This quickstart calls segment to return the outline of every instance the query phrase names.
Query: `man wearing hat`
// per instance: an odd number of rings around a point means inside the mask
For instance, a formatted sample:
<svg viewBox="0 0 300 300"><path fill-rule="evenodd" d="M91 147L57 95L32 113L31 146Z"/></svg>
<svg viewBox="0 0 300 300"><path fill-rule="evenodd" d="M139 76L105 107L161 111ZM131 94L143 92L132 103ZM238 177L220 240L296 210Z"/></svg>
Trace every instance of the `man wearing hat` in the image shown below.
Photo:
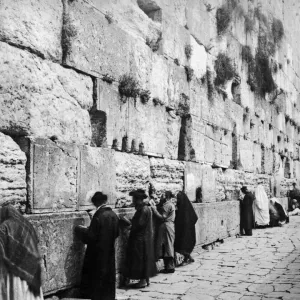
<svg viewBox="0 0 300 300"><path fill-rule="evenodd" d="M131 224L131 229L128 242L126 260L125 268L123 275L128 279L140 280L140 281L131 286L135 288L143 288L149 285L149 278L156 274L156 267L154 253L154 231L152 217L152 210L144 200L148 197L143 189L131 191L129 195L132 196L133 204L136 210L136 211L130 223L124 216L120 219L130 224Z"/></svg>
<svg viewBox="0 0 300 300"><path fill-rule="evenodd" d="M107 201L107 196L101 192L96 192L93 196L91 200L97 209L88 228L81 226L76 226L75 231L81 239L87 245L82 272L82 277L80 289L81 297L96 300L115 300L115 296L116 292L115 287L116 278L115 261L115 240L118 236L119 230L119 219L112 209L106 205Z"/></svg>
<svg viewBox="0 0 300 300"><path fill-rule="evenodd" d="M245 185L241 189L242 196L243 198L241 201L241 219L240 223L241 227L241 234L243 235L252 236L252 231L254 219L253 216L253 206L254 196L251 192L250 193Z"/></svg>

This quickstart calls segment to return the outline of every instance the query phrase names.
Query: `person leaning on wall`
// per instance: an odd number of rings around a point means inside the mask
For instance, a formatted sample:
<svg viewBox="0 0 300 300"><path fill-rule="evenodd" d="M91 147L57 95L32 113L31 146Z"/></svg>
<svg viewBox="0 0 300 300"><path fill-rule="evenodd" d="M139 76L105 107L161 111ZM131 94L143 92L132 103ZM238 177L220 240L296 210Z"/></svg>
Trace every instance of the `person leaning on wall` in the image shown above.
<svg viewBox="0 0 300 300"><path fill-rule="evenodd" d="M93 216L90 226L87 228L83 226L76 226L75 231L79 237L87 246L82 271L82 277L80 289L81 297L96 300L115 300L116 290L115 247L115 241L119 233L119 219L112 209L106 205L108 197L101 192L96 192L93 196L91 200L97 209Z"/></svg>
<svg viewBox="0 0 300 300"><path fill-rule="evenodd" d="M43 296L41 288L41 267L40 262L41 258L38 247L38 237L31 223L24 217L13 207L13 206L9 205L0 207L0 300L42 300Z"/></svg>
<svg viewBox="0 0 300 300"><path fill-rule="evenodd" d="M253 203L255 198L253 194L249 191L248 190L246 186L243 186L241 189L241 217L240 221L241 225L241 234L243 235L252 236L252 231L254 222L253 211Z"/></svg>

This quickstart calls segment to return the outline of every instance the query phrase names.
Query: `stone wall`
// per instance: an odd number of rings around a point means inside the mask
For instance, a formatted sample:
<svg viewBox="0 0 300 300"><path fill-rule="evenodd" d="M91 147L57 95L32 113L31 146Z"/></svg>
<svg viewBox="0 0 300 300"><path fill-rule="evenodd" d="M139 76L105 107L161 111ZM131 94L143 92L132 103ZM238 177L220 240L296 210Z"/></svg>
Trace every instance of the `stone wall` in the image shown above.
<svg viewBox="0 0 300 300"><path fill-rule="evenodd" d="M73 229L76 224L88 224L87 210L91 209L90 197L94 191L101 190L108 194L109 203L119 214L132 215L131 200L128 194L133 188L144 188L152 199L157 199L165 190L179 191L184 190L195 204L199 219L197 226L197 244L202 245L237 233L239 220L238 197L240 186L246 185L253 189L260 183L264 185L269 196L277 196L284 204L293 182L300 183L299 139L300 135L300 107L299 88L300 58L298 48L300 21L298 0L212 0L208 1L134 0L37 0L5 0L0 2L0 64L3 75L0 79L0 203L10 202L27 214L39 233L41 250L43 255L44 289L48 295L78 284L83 248L73 235ZM118 270L121 268L127 233L122 232L118 246Z"/></svg>

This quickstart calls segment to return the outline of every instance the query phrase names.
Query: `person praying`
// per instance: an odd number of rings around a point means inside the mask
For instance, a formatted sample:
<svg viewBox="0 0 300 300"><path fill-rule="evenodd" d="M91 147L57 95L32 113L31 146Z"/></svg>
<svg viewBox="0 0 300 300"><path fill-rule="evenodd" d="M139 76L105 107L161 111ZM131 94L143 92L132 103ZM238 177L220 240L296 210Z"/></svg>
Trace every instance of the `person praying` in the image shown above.
<svg viewBox="0 0 300 300"><path fill-rule="evenodd" d="M10 300L14 299L21 300L43 300L43 294L41 288L41 266L40 262L41 258L38 246L38 237L33 227L29 221L11 205L0 207L0 300Z"/></svg>
<svg viewBox="0 0 300 300"><path fill-rule="evenodd" d="M172 192L166 191L164 196L162 196L160 202L158 206L152 206L153 213L155 217L159 219L158 227L158 231L156 245L156 261L163 257L165 270L164 268L163 273L175 273L174 254L174 250L175 230L174 226L175 216L175 207L171 200L173 196Z"/></svg>
<svg viewBox="0 0 300 300"><path fill-rule="evenodd" d="M120 217L124 222L131 227L127 248L127 252L125 266L123 273L128 284L131 279L140 281L128 287L143 288L150 284L149 278L156 274L156 268L154 252L154 232L152 216L152 210L144 200L148 197L143 189L133 190L129 195L132 196L133 203L136 210L131 222L125 217Z"/></svg>
<svg viewBox="0 0 300 300"><path fill-rule="evenodd" d="M269 225L270 221L269 206L269 200L264 188L263 185L259 184L256 189L255 192L255 198L253 206L255 223L255 227L258 228L264 228Z"/></svg>
<svg viewBox="0 0 300 300"><path fill-rule="evenodd" d="M115 300L116 292L115 245L115 241L119 234L119 220L117 216L107 204L107 196L101 192L96 192L93 196L91 200L97 209L88 228L81 226L76 226L75 231L79 237L87 246L82 271L82 276L80 290L82 298L86 298L94 300Z"/></svg>
<svg viewBox="0 0 300 300"><path fill-rule="evenodd" d="M194 208L186 194L183 192L179 192L177 195L177 208L175 220L175 240L174 244L175 252L182 254L184 257L184 262L180 265L185 265L194 262L194 260L191 255L196 243L196 236L195 225L198 219L198 217L194 209Z"/></svg>
<svg viewBox="0 0 300 300"><path fill-rule="evenodd" d="M254 220L253 213L253 209L254 195L250 192L248 190L246 186L241 187L241 191L243 199L241 199L241 211L240 216L241 234L243 235L252 236L252 231Z"/></svg>

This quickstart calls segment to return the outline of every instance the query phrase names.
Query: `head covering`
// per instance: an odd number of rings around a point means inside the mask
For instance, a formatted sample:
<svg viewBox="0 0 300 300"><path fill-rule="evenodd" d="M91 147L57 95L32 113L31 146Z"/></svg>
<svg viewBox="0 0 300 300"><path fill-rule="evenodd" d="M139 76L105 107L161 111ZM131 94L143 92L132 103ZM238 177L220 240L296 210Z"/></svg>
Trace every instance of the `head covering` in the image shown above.
<svg viewBox="0 0 300 300"><path fill-rule="evenodd" d="M175 221L175 244L174 242L175 251L181 253L191 253L195 245L196 241L195 229L195 225L198 219L197 215L190 201L185 193L179 192L177 195L177 209Z"/></svg>
<svg viewBox="0 0 300 300"><path fill-rule="evenodd" d="M103 194L103 193L98 191L98 192L95 193L92 198L91 201L93 202L97 201L95 202L106 202L108 198L107 195Z"/></svg>
<svg viewBox="0 0 300 300"><path fill-rule="evenodd" d="M8 206L4 207L0 207L0 256L3 260L7 268L9 273L26 281L32 292L37 295L40 293L41 283L41 275L40 256L38 248L38 237L31 223L25 218L12 206Z"/></svg>
<svg viewBox="0 0 300 300"><path fill-rule="evenodd" d="M165 193L165 197L170 199L171 198L175 197L174 196L174 194L170 191L166 191Z"/></svg>
<svg viewBox="0 0 300 300"><path fill-rule="evenodd" d="M145 199L148 197L146 194L145 190L141 189L136 189L138 190L134 190L129 193L129 195L138 199L144 200Z"/></svg>
<svg viewBox="0 0 300 300"><path fill-rule="evenodd" d="M247 187L245 186L244 185L241 189L241 190L245 195L248 191L249 192Z"/></svg>

